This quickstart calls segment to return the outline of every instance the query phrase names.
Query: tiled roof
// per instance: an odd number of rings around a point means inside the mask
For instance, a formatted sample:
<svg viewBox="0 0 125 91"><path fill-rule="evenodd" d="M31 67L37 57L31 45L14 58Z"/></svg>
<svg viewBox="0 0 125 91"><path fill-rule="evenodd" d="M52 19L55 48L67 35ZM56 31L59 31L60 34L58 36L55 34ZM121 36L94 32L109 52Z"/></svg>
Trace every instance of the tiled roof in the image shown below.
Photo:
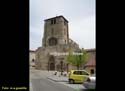
<svg viewBox="0 0 125 91"><path fill-rule="evenodd" d="M85 49L86 52L92 52L93 50L93 52L97 50L94 48L91 49Z"/></svg>
<svg viewBox="0 0 125 91"><path fill-rule="evenodd" d="M35 50L28 50L31 52L35 52Z"/></svg>

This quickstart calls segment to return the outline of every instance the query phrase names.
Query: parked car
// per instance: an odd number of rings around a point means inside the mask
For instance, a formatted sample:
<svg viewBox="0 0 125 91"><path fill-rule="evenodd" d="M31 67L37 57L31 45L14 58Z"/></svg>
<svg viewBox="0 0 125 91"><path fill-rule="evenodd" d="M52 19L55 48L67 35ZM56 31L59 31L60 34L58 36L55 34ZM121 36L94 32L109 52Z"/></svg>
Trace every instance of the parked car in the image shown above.
<svg viewBox="0 0 125 91"><path fill-rule="evenodd" d="M69 79L68 79L70 84L77 83L82 83L84 79L85 78L91 75L86 71L84 70L71 70L69 73Z"/></svg>
<svg viewBox="0 0 125 91"><path fill-rule="evenodd" d="M84 81L83 82L83 86L88 89L95 89L96 85L96 75L94 73L92 76L86 77Z"/></svg>

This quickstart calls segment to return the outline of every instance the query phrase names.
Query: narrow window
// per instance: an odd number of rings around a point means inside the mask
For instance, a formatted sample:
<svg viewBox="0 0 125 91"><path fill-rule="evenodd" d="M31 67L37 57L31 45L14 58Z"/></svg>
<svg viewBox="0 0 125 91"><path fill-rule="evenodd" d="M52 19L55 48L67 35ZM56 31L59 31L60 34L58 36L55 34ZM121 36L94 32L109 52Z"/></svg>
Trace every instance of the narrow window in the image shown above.
<svg viewBox="0 0 125 91"><path fill-rule="evenodd" d="M54 32L54 29L52 28L51 33L53 36Z"/></svg>
<svg viewBox="0 0 125 91"><path fill-rule="evenodd" d="M66 44L66 39L65 42Z"/></svg>
<svg viewBox="0 0 125 91"><path fill-rule="evenodd" d="M56 24L56 19L54 19L54 24Z"/></svg>
<svg viewBox="0 0 125 91"><path fill-rule="evenodd" d="M53 24L53 20L51 20L51 24Z"/></svg>
<svg viewBox="0 0 125 91"><path fill-rule="evenodd" d="M33 62L36 60L32 59L32 63Z"/></svg>
<svg viewBox="0 0 125 91"><path fill-rule="evenodd" d="M64 25L66 25L66 21L64 21Z"/></svg>

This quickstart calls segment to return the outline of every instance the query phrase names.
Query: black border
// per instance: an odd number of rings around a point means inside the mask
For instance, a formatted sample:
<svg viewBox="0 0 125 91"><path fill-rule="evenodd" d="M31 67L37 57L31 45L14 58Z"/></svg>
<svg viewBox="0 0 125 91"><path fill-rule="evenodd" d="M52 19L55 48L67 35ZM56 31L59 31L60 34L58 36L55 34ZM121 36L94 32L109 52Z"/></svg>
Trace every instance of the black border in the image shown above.
<svg viewBox="0 0 125 91"><path fill-rule="evenodd" d="M4 91L3 87L9 87L7 88L14 87L24 87L28 89L26 90L21 90L24 91L28 91L29 89L29 0L10 0L2 2L3 4L4 5L0 8L2 9L1 14L1 26L2 32L0 37L1 41L1 62L1 77L0 83L1 88L0 90L3 91ZM8 91L10 91L9 89Z"/></svg>

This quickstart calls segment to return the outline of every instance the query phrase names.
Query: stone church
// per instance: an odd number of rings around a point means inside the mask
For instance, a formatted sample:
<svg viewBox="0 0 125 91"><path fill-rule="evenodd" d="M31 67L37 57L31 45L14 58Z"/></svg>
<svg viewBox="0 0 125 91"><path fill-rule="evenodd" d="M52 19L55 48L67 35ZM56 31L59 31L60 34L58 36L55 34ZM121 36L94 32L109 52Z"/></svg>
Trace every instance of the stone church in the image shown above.
<svg viewBox="0 0 125 91"><path fill-rule="evenodd" d="M66 55L62 55L62 54L66 53L70 50L74 50L73 51L79 50L79 45L75 42L69 38L69 30L68 21L65 17L61 16L58 16L54 17L44 20L44 32L42 40L42 46L38 48L35 52L36 56L35 63L35 67L36 69L45 70L58 70L58 71L62 69L65 70L74 68L75 66L68 64L66 60Z"/></svg>

